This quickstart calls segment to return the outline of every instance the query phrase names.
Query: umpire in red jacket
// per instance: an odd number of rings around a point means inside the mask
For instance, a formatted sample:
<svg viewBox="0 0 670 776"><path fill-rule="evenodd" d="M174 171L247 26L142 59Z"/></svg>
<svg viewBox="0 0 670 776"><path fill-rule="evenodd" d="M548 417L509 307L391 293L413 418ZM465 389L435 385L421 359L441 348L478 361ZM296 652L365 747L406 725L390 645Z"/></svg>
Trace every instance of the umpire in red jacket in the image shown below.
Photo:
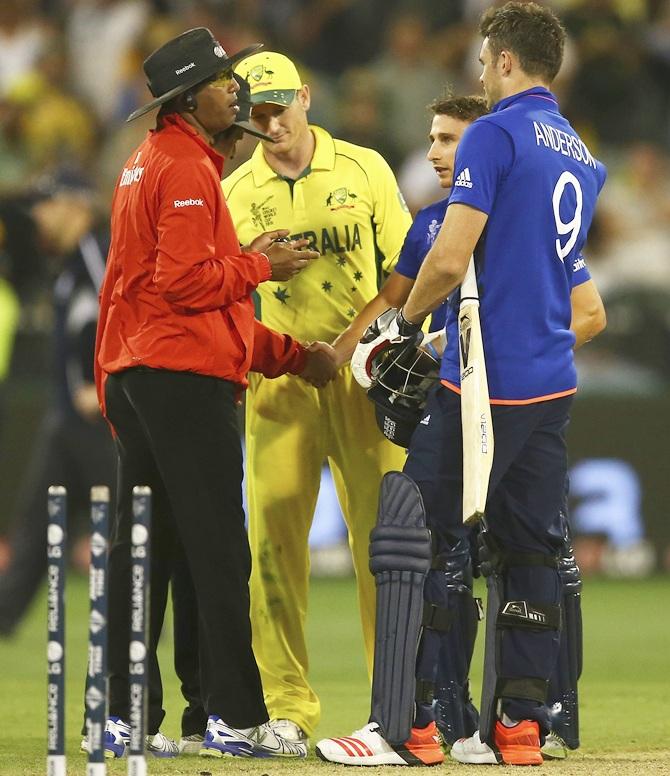
<svg viewBox="0 0 670 776"><path fill-rule="evenodd" d="M248 249L241 249L219 184L224 160L211 146L214 136L235 122L238 85L232 75L233 64L261 46L254 46L229 57L207 29L197 27L164 44L145 61L144 68L154 100L131 115L129 121L160 105L156 127L130 156L118 180L112 204L111 243L101 294L95 365L99 402L114 431L119 457L118 523L110 557L109 649L110 703L106 737L110 754L123 755L128 717L128 651L130 588L131 491L134 485L150 485L153 503L148 731L165 755L177 753L175 744L157 733L163 718L161 681L156 652L174 560L183 551L193 579L199 609L201 684L206 712L235 735L252 740L253 754L302 755L266 731L267 712L251 643L248 584L250 558L242 505L242 454L235 405L251 369L271 377L290 372L321 386L336 373L327 345L318 343L307 350L288 336L271 331L255 319L251 293L263 280L287 280L319 255L272 241L287 232L261 234ZM217 749L227 754L225 740Z"/></svg>

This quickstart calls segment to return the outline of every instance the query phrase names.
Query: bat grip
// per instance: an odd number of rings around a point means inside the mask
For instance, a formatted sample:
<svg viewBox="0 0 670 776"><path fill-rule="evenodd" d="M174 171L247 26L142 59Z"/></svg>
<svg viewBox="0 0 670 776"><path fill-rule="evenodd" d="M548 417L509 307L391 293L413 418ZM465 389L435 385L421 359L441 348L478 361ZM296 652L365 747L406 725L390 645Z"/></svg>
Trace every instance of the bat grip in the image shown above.
<svg viewBox="0 0 670 776"><path fill-rule="evenodd" d="M477 287L474 257L471 257L469 263L463 282L461 283L460 292L461 306L465 300L474 300L479 301L478 289Z"/></svg>

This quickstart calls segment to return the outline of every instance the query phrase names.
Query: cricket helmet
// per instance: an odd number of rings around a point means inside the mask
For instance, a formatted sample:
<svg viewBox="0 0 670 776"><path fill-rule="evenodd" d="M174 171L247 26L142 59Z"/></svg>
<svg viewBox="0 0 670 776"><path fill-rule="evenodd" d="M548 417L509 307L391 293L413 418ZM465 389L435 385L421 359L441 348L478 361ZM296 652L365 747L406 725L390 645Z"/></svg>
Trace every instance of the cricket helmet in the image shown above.
<svg viewBox="0 0 670 776"><path fill-rule="evenodd" d="M384 349L373 357L371 368L373 383L367 394L369 399L375 404L375 413L378 426L384 436L397 445L407 448L413 433L421 418L425 406L428 390L439 381L440 360L434 344L437 339L444 339L444 331L429 335L418 347L415 342L411 342L401 350Z"/></svg>

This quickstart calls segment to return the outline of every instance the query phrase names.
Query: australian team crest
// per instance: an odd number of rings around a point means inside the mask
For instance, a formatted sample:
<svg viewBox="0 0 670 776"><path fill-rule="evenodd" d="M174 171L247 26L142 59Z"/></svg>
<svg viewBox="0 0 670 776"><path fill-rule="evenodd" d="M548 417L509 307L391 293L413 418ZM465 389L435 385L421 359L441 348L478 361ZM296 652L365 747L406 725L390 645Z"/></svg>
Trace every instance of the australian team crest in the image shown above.
<svg viewBox="0 0 670 776"><path fill-rule="evenodd" d="M247 74L246 77L247 80L252 79L254 82L259 83L265 74L270 81L273 75L274 75L274 71L265 68L264 64L259 64L250 69Z"/></svg>
<svg viewBox="0 0 670 776"><path fill-rule="evenodd" d="M344 208L353 208L358 197L346 187L341 187L331 192L330 192L326 200L326 204L332 211Z"/></svg>

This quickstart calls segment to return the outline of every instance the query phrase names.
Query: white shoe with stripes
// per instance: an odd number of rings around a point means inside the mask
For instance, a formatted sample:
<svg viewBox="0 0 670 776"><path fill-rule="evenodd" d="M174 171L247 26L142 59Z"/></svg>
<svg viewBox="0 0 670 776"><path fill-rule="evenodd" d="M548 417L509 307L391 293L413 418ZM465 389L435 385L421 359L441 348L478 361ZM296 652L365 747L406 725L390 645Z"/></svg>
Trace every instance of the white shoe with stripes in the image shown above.
<svg viewBox="0 0 670 776"><path fill-rule="evenodd" d="M381 735L377 722L371 722L361 729L353 732L351 736L323 739L316 744L315 752L319 758L326 761L348 765L367 766L390 765L418 766L437 765L445 760L440 744L440 736L434 723L423 729L412 728L408 741L399 745L391 745Z"/></svg>

